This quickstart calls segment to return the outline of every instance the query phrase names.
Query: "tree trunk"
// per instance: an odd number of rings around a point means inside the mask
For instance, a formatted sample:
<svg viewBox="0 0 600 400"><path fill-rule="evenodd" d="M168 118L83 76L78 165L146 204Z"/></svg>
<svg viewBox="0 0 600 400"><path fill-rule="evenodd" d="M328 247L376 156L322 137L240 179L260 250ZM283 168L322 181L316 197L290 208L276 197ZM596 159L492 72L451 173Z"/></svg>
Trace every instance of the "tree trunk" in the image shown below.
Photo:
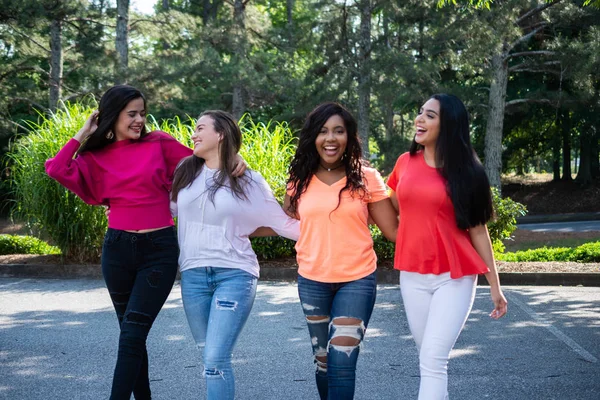
<svg viewBox="0 0 600 400"><path fill-rule="evenodd" d="M592 140L589 129L581 133L580 140L580 159L578 172L575 181L582 185L586 185L590 184L592 180L591 169L591 144Z"/></svg>
<svg viewBox="0 0 600 400"><path fill-rule="evenodd" d="M245 111L245 107L243 95L243 79L242 74L244 61L246 56L245 45L245 5L243 0L235 0L234 7L234 26L235 48L234 61L237 68L237 75L234 79L232 105L232 115L238 120L241 118Z"/></svg>
<svg viewBox="0 0 600 400"><path fill-rule="evenodd" d="M362 144L363 156L368 159L370 155L369 152L369 140L370 128L369 124L370 102L370 62L371 40L371 0L362 0L359 5L361 13L360 30L359 61L358 98L358 130Z"/></svg>
<svg viewBox="0 0 600 400"><path fill-rule="evenodd" d="M560 139L558 130L556 129L554 132L553 144L552 148L553 166L553 181L560 181Z"/></svg>
<svg viewBox="0 0 600 400"><path fill-rule="evenodd" d="M201 15L204 26L205 25L207 24L211 17L212 5L211 0L203 0L202 12Z"/></svg>
<svg viewBox="0 0 600 400"><path fill-rule="evenodd" d="M49 96L49 107L51 111L56 111L59 102L61 98L63 67L62 37L62 21L58 19L51 21L50 36L50 47L51 51L50 58Z"/></svg>
<svg viewBox="0 0 600 400"><path fill-rule="evenodd" d="M295 3L295 0L287 0L286 3L287 23L287 29L291 31L293 27L293 11Z"/></svg>
<svg viewBox="0 0 600 400"><path fill-rule="evenodd" d="M600 148L599 144L600 140L600 130L595 127L592 127L593 133L590 150L591 154L590 164L591 174L592 178L595 179L600 177L600 156L599 152Z"/></svg>
<svg viewBox="0 0 600 400"><path fill-rule="evenodd" d="M385 141L389 141L392 139L394 131L394 117L393 106L391 102L386 102L384 106L384 115L385 137Z"/></svg>
<svg viewBox="0 0 600 400"><path fill-rule="evenodd" d="M488 105L488 111L485 141L485 148L484 152L485 160L485 169L491 185L500 188L501 182L502 158L502 146L503 124L508 77L508 64L503 54L496 54L492 59L492 65L493 75L490 90Z"/></svg>
<svg viewBox="0 0 600 400"><path fill-rule="evenodd" d="M128 27L129 7L130 3L129 0L117 0L117 11L116 34L117 67L115 82L119 84L127 82L128 58Z"/></svg>
<svg viewBox="0 0 600 400"><path fill-rule="evenodd" d="M163 12L167 12L171 9L170 8L169 0L162 0L162 7L161 11ZM170 44L165 40L163 39L161 40L162 44L162 48L163 50L167 50L171 48Z"/></svg>
<svg viewBox="0 0 600 400"><path fill-rule="evenodd" d="M570 118L567 110L562 112L561 119L562 142L563 150L563 173L562 180L570 181L572 180L571 159L571 141L570 122Z"/></svg>

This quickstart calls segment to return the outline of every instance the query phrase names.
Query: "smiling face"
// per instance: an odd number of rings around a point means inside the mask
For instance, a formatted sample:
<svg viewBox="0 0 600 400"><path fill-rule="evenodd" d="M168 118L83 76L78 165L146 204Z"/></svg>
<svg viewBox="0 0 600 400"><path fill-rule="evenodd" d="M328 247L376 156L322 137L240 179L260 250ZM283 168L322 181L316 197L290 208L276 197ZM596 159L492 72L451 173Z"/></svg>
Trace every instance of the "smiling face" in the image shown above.
<svg viewBox="0 0 600 400"><path fill-rule="evenodd" d="M116 140L119 141L129 139L135 140L140 138L144 126L146 121L146 113L144 101L142 98L138 98L131 101L122 109L114 126L114 132Z"/></svg>
<svg viewBox="0 0 600 400"><path fill-rule="evenodd" d="M210 115L203 115L197 122L195 130L192 136L192 140L194 144L194 148L193 152L196 156L204 159L211 158L218 158L219 145L221 140L221 135L214 129L214 121Z"/></svg>
<svg viewBox="0 0 600 400"><path fill-rule="evenodd" d="M346 149L348 138L344 121L340 115L332 115L324 124L316 138L315 143L316 149L319 155L322 166L327 168L334 167L338 165Z"/></svg>
<svg viewBox="0 0 600 400"><path fill-rule="evenodd" d="M440 104L438 100L434 99L429 99L421 108L415 120L415 124L416 132L415 141L422 146L427 147L435 146L440 132Z"/></svg>

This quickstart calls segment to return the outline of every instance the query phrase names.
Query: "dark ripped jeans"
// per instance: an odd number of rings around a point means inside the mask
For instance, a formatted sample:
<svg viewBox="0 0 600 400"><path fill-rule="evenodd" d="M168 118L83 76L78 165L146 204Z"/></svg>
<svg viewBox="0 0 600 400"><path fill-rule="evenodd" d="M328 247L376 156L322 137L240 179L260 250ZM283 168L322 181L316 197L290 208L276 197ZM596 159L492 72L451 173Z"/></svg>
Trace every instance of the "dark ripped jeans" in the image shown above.
<svg viewBox="0 0 600 400"><path fill-rule="evenodd" d="M146 347L146 340L151 326L171 291L177 271L179 249L174 228L172 227L146 233L133 233L109 228L105 236L102 254L102 272L119 321L120 331L118 354L112 383L111 400L129 399L133 392L135 399L151 399L148 371L148 357Z"/></svg>

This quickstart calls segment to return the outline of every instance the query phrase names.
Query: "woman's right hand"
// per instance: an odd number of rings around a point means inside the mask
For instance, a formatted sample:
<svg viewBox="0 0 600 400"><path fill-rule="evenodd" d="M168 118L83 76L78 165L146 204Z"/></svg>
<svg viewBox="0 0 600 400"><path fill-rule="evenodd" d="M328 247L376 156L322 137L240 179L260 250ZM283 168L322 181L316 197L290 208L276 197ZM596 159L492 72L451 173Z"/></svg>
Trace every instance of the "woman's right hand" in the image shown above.
<svg viewBox="0 0 600 400"><path fill-rule="evenodd" d="M100 111L96 110L90 115L86 121L83 126L74 137L74 138L80 142L84 141L88 137L93 134L98 127L98 123L97 120L99 112Z"/></svg>

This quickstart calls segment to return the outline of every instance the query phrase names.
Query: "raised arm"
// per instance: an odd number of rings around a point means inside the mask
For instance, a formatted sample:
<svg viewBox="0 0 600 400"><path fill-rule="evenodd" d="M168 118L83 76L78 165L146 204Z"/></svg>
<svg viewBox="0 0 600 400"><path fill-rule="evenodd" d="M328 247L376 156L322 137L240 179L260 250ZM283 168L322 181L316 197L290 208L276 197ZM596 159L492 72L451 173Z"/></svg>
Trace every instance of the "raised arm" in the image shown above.
<svg viewBox="0 0 600 400"><path fill-rule="evenodd" d="M84 125L72 139L68 141L62 149L57 153L55 157L48 159L45 163L46 173L53 179L78 196L85 202L92 205L99 205L103 204L103 200L98 194L98 186L99 179L92 180L93 172L93 166L86 162L85 158L81 156L73 158L83 141L96 130L97 126L96 121L98 112L94 111L86 121Z"/></svg>

